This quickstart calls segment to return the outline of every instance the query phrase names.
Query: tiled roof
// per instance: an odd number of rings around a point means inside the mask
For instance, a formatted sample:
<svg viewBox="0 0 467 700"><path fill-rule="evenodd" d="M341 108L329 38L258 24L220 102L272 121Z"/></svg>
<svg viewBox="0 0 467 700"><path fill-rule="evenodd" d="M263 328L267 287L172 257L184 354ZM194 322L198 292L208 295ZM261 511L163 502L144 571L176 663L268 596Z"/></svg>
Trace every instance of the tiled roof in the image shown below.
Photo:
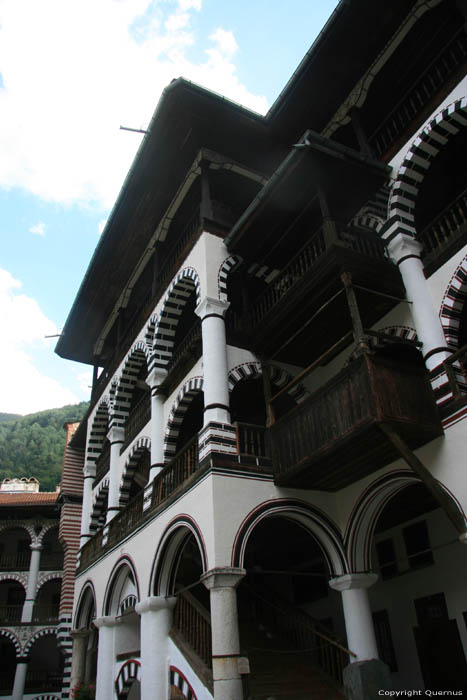
<svg viewBox="0 0 467 700"><path fill-rule="evenodd" d="M32 492L2 493L0 491L0 508L6 506L54 505L56 503L58 496L58 492L40 492L36 493Z"/></svg>

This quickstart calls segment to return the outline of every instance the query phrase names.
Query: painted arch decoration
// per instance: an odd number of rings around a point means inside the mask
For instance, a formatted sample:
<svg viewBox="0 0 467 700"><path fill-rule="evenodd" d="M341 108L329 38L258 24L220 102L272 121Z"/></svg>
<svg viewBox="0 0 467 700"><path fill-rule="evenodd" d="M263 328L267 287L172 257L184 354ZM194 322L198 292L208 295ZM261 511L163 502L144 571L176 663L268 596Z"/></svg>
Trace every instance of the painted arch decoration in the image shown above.
<svg viewBox="0 0 467 700"><path fill-rule="evenodd" d="M433 161L452 136L457 134L460 129L467 126L467 97L462 97L449 105L435 116L417 137L411 146L398 172L390 195L388 209L388 220L384 225L381 232L383 239L389 241L400 233L416 238L414 211L420 187Z"/></svg>
<svg viewBox="0 0 467 700"><path fill-rule="evenodd" d="M129 415L133 393L137 379L143 365L149 366L150 350L144 341L138 341L132 348L126 357L116 387L112 416L112 426L123 427Z"/></svg>
<svg viewBox="0 0 467 700"><path fill-rule="evenodd" d="M150 453L151 447L151 439L146 436L140 436L131 447L124 466L120 486L119 505L121 507L125 506L128 501L133 477L137 469L138 463L141 456L145 451Z"/></svg>
<svg viewBox="0 0 467 700"><path fill-rule="evenodd" d="M170 683L171 691L170 700L176 700L197 700L197 697L192 687L182 672L177 667L170 665Z"/></svg>
<svg viewBox="0 0 467 700"><path fill-rule="evenodd" d="M182 269L173 280L169 287L165 296L160 314L156 324L152 346L153 353L151 358L150 369L156 367L165 369L171 360L174 344L175 335L180 317L189 298L193 291L195 292L197 305L201 302L199 276L194 268L188 267Z"/></svg>
<svg viewBox="0 0 467 700"><path fill-rule="evenodd" d="M460 263L451 279L445 292L440 311L440 318L448 346L453 350L459 349L460 335L460 326L463 310L467 301L467 255Z"/></svg>
<svg viewBox="0 0 467 700"><path fill-rule="evenodd" d="M176 397L168 418L165 439L164 451L165 461L170 460L175 454L177 441L184 416L194 396L203 390L203 378L200 376L191 377L183 386Z"/></svg>
<svg viewBox="0 0 467 700"><path fill-rule="evenodd" d="M115 681L115 687L118 699L119 700L123 700L127 696L134 681L141 681L141 670L140 661L135 659L130 659L124 663L119 672Z"/></svg>

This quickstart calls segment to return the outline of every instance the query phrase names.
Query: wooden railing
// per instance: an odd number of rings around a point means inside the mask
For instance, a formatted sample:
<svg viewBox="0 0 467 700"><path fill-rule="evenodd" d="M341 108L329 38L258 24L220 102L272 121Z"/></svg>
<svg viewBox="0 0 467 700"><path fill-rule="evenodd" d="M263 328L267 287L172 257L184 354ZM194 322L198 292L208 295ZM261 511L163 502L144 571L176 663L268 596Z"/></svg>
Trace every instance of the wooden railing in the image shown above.
<svg viewBox="0 0 467 700"><path fill-rule="evenodd" d="M151 508L157 507L161 503L179 487L187 479L196 472L199 466L198 435L197 433L175 456L154 479Z"/></svg>
<svg viewBox="0 0 467 700"><path fill-rule="evenodd" d="M62 675L57 671L56 673L32 669L28 668L27 672L25 686L25 691L30 693L34 692L53 691L61 690L62 682Z"/></svg>
<svg viewBox="0 0 467 700"><path fill-rule="evenodd" d="M417 239L423 244L423 257L425 266L429 266L438 259L443 263L442 253L450 249L450 247L467 234L467 187L461 194L456 197L454 201L450 202L440 214L424 229L417 235Z"/></svg>
<svg viewBox="0 0 467 700"><path fill-rule="evenodd" d="M242 584L248 592L248 606L249 620L287 641L294 649L307 651L310 655L311 663L322 670L338 683L342 685L342 673L344 668L355 654L347 648L326 628L304 611L293 606L276 593L264 587L260 588Z"/></svg>
<svg viewBox="0 0 467 700"><path fill-rule="evenodd" d="M266 441L266 427L247 423L236 422L235 427L236 427L237 447L237 453L240 455L245 455L257 457L264 457L268 456Z"/></svg>
<svg viewBox="0 0 467 700"><path fill-rule="evenodd" d="M0 570L4 569L9 570L25 570L29 569L31 554L30 552L22 552L18 553L6 553L0 555Z"/></svg>
<svg viewBox="0 0 467 700"><path fill-rule="evenodd" d="M40 561L40 570L58 570L63 568L64 556L62 553L53 553L49 554L45 553L46 554L42 554Z"/></svg>
<svg viewBox="0 0 467 700"><path fill-rule="evenodd" d="M0 624L11 624L20 622L23 606L21 605L0 605Z"/></svg>
<svg viewBox="0 0 467 700"><path fill-rule="evenodd" d="M39 603L34 605L32 618L32 622L41 624L50 623L55 623L58 621L59 613L59 609L57 605L49 604L41 604Z"/></svg>
<svg viewBox="0 0 467 700"><path fill-rule="evenodd" d="M375 355L364 354L352 362L305 400L273 424L269 431L273 467L277 483L288 484L299 474L306 479L308 488L335 488L337 482L330 483L329 479L352 478L354 464L365 465L376 464L377 454L380 448L381 467L385 459L394 460L393 454L386 451L386 438L377 426L383 423L399 426L411 446L419 446L442 433L432 391L426 374L422 368Z"/></svg>
<svg viewBox="0 0 467 700"><path fill-rule="evenodd" d="M385 249L384 242L376 235L360 231L356 233L347 229L338 229L333 233L324 231L322 226L310 236L309 240L253 304L249 310L247 324L252 327L261 322L264 318L290 291L297 284L317 266L331 246L340 246L354 251L369 258L381 260L385 258Z"/></svg>
<svg viewBox="0 0 467 700"><path fill-rule="evenodd" d="M97 560L102 552L102 547L103 531L101 530L85 543L81 549L80 554L80 568L83 568L89 565L96 560Z"/></svg>
<svg viewBox="0 0 467 700"><path fill-rule="evenodd" d="M467 399L467 345L465 345L448 357L443 363L445 368L448 379L450 391L454 400Z"/></svg>
<svg viewBox="0 0 467 700"><path fill-rule="evenodd" d="M125 424L125 438L120 451L122 453L136 436L150 420L151 416L151 394L148 386L148 389L131 410Z"/></svg>
<svg viewBox="0 0 467 700"><path fill-rule="evenodd" d="M96 475L93 483L96 485L105 475L109 471L110 465L110 443L107 441L105 441L104 446L101 452L96 461Z"/></svg>
<svg viewBox="0 0 467 700"><path fill-rule="evenodd" d="M448 45L443 44L442 52L428 65L416 84L412 87L394 104L393 108L387 115L384 121L379 124L378 129L370 138L370 143L377 157L381 156L394 146L409 126L412 120L422 113L423 106L429 104L430 100L462 63L467 53L467 47L463 28L459 26L459 32Z"/></svg>
<svg viewBox="0 0 467 700"><path fill-rule="evenodd" d="M109 547L121 541L124 537L132 532L142 519L143 507L144 489L142 489L123 510L118 513L109 523L108 536L107 543Z"/></svg>
<svg viewBox="0 0 467 700"><path fill-rule="evenodd" d="M174 611L173 620L173 627L177 630L205 664L211 669L212 663L211 632L210 615L189 591L186 591L177 595L177 600Z"/></svg>

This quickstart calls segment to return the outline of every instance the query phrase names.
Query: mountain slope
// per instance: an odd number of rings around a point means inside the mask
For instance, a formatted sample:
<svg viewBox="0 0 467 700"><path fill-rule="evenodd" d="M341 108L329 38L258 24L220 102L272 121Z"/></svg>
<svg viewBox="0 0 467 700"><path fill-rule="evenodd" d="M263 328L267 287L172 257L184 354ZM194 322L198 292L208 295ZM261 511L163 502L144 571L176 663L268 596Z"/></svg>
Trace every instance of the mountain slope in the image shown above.
<svg viewBox="0 0 467 700"><path fill-rule="evenodd" d="M40 481L40 491L53 491L59 483L65 443L65 432L63 428L64 423L79 421L83 417L88 406L86 402L75 405L71 405L18 417L12 416L8 419L0 419L0 479L18 477L35 477Z"/></svg>

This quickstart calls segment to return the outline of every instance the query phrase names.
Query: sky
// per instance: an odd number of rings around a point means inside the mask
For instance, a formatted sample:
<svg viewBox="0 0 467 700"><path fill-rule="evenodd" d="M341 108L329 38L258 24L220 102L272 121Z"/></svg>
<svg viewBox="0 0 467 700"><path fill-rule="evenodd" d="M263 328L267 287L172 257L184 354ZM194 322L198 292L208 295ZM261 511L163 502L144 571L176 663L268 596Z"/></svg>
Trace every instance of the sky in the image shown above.
<svg viewBox="0 0 467 700"><path fill-rule="evenodd" d="M61 359L54 352L56 335L60 333L112 207L143 136L119 129L120 125L144 129L148 125L164 86L181 75L264 115L279 94L337 4L337 0L238 0L234 3L221 0L0 0L0 412L26 414L90 399L91 367Z"/></svg>

